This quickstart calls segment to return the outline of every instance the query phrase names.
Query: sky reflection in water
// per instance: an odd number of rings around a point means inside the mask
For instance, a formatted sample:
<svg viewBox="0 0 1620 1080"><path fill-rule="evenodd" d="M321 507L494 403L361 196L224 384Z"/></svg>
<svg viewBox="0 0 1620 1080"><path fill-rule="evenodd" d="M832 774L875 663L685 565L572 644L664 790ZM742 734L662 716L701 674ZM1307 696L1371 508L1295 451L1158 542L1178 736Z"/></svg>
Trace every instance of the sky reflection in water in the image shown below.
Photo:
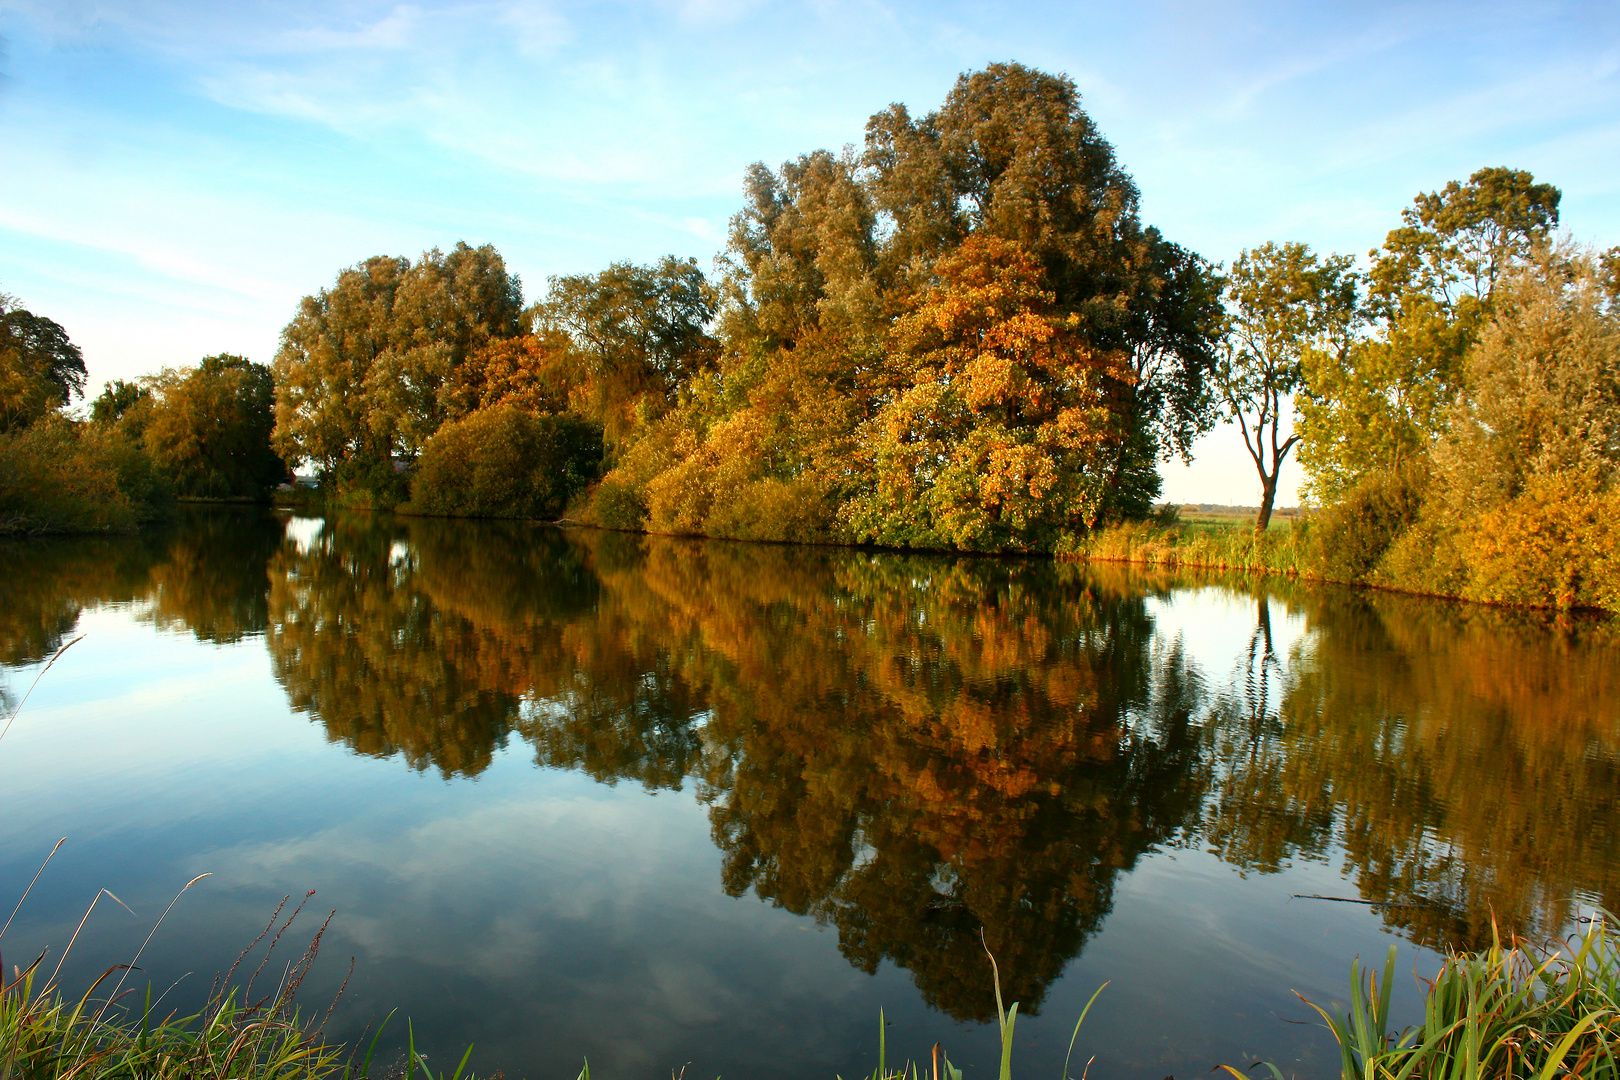
<svg viewBox="0 0 1620 1080"><path fill-rule="evenodd" d="M818 1076L871 1069L881 1006L893 1055L922 1055L938 1039L973 1075L993 1061L992 996L981 925L1020 1011L1021 1066L1057 1075L1075 1016L1098 983L1111 980L1078 1043L1095 1076L1202 1075L1214 1064L1267 1058L1307 1076L1331 1072L1331 1047L1292 994L1342 1000L1350 957L1403 942L1402 970L1433 968L1433 949L1488 938L1492 909L1508 930L1556 933L1583 904L1616 902L1620 663L1610 626L1284 583L1221 584L1070 565L700 542L502 524L354 517L318 521L216 511L140 537L8 545L0 591L0 685L12 705L61 641L86 634L43 680L0 749L0 881L15 895L59 835L68 842L1 945L9 962L64 943L97 888L108 887L142 916L99 908L65 969L84 982L129 956L177 887L207 870L143 959L144 972L180 1006L195 1002L288 892L338 912L305 1001L322 1010L355 956L355 974L330 1030L347 1038L395 1006L439 1058L476 1043L475 1066L529 1076L572 1076L585 1055L599 1075ZM1391 902L1384 908L1291 899L1298 892Z"/></svg>

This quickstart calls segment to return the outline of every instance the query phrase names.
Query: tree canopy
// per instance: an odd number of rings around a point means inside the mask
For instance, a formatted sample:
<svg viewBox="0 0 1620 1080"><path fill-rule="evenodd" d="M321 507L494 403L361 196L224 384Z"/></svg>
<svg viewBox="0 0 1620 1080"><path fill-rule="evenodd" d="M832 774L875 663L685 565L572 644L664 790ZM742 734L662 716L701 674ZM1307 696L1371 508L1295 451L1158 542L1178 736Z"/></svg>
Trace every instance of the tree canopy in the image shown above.
<svg viewBox="0 0 1620 1080"><path fill-rule="evenodd" d="M1332 501L1373 472L1395 468L1418 457L1444 429L1446 413L1462 385L1464 359L1492 312L1497 282L1547 240L1559 219L1560 192L1553 185L1535 182L1529 172L1498 167L1478 170L1466 183L1450 182L1441 191L1421 194L1402 213L1402 226L1390 231L1382 247L1371 252L1364 315L1371 331L1344 350L1315 352L1307 361L1307 392L1300 401L1301 456L1318 499Z"/></svg>
<svg viewBox="0 0 1620 1080"><path fill-rule="evenodd" d="M52 410L69 404L74 397L82 396L86 372L81 350L72 343L63 327L52 319L35 314L21 307L14 298L0 293L0 432L25 427Z"/></svg>
<svg viewBox="0 0 1620 1080"><path fill-rule="evenodd" d="M284 330L272 367L277 388L275 447L288 460L309 460L323 470L379 465L397 455L414 456L444 421L464 411L453 375L490 341L520 333L521 287L493 247L459 244L447 254L433 248L414 263L402 257L374 257L340 273L334 286L302 300L297 314Z"/></svg>
<svg viewBox="0 0 1620 1080"><path fill-rule="evenodd" d="M691 392L669 414L633 432L603 488L619 506L640 505L642 516L625 523L726 535L772 534L752 509L768 489L820 517L820 535L916 546L962 546L987 550L1052 549L1061 535L1109 517L1145 513L1158 490L1157 457L1182 452L1214 421L1209 386L1219 328L1218 284L1210 266L1139 221L1137 190L1084 110L1072 81L1015 64L998 64L960 79L940 109L917 118L899 104L871 117L863 152L811 152L778 167L750 166L718 287L718 361L687 380Z"/></svg>
<svg viewBox="0 0 1620 1080"><path fill-rule="evenodd" d="M206 357L193 369L168 369L146 380L148 394L140 436L153 461L171 478L177 494L198 497L260 497L288 476L288 467L271 446L274 398L272 374L269 367L230 353Z"/></svg>
<svg viewBox="0 0 1620 1080"><path fill-rule="evenodd" d="M1318 257L1302 243L1267 243L1238 256L1227 280L1228 338L1217 378L1228 415L1240 426L1246 448L1261 480L1262 498L1255 528L1262 532L1267 528L1275 500L1281 465L1302 436L1297 432L1283 433L1288 423L1285 413L1292 395L1304 385L1307 359L1318 353L1342 354L1349 346L1357 312L1358 279L1351 268L1352 260L1345 256Z"/></svg>

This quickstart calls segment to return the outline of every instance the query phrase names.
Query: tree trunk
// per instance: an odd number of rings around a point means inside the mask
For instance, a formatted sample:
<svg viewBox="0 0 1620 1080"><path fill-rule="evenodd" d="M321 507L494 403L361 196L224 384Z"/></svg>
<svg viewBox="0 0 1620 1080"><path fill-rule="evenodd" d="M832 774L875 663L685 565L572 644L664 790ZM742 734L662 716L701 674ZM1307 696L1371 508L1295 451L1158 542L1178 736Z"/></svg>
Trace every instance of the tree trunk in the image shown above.
<svg viewBox="0 0 1620 1080"><path fill-rule="evenodd" d="M1267 531L1272 514L1277 486L1277 475L1274 474L1263 481L1263 496L1255 528L1256 534L1263 534Z"/></svg>

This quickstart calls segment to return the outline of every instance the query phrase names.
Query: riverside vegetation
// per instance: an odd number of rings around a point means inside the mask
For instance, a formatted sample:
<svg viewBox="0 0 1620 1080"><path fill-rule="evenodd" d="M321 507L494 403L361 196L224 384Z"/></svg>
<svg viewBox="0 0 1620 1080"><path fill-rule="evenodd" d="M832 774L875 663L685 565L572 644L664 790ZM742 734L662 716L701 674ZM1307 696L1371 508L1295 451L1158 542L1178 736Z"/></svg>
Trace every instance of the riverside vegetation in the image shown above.
<svg viewBox="0 0 1620 1080"><path fill-rule="evenodd" d="M83 388L83 363L58 326L7 302L0 326L0 527L14 532L125 528L176 497L261 498L300 461L317 471L321 503L452 515L567 516L611 528L729 538L1155 559L1256 567L1486 601L1555 606L1620 607L1620 248L1597 254L1557 238L1559 190L1521 171L1492 167L1417 198L1365 263L1286 242L1263 242L1222 268L1172 242L1138 217L1138 191L1066 79L1009 63L962 76L941 107L920 117L895 104L869 119L864 145L752 168L713 280L688 258L550 279L545 297L531 306L491 245L363 260L300 304L269 367L226 356L104 390L84 423L57 414ZM1181 455L1222 417L1235 421L1255 466L1261 498L1255 539L1150 528L1160 459ZM1268 536L1279 468L1297 450L1317 512L1307 535Z"/></svg>

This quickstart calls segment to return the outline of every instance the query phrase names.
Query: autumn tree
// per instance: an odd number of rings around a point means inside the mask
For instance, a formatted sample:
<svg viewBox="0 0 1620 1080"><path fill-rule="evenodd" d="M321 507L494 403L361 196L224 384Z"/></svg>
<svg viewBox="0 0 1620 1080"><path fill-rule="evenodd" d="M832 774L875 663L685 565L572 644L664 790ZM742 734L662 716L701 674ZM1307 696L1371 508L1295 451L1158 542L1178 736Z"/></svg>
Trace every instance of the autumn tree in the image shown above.
<svg viewBox="0 0 1620 1080"><path fill-rule="evenodd" d="M1497 285L1493 315L1468 355L1462 388L1447 414L1446 432L1430 454L1436 480L1428 502L1432 518L1453 530L1470 574L1463 594L1477 599L1620 609L1620 312L1607 297L1596 255L1564 248L1543 252L1528 265L1511 270Z"/></svg>
<svg viewBox="0 0 1620 1080"><path fill-rule="evenodd" d="M1073 317L1078 337L1095 351L1129 356L1130 378L1116 383L1111 407L1122 420L1112 456L1100 460L1109 517L1142 513L1158 490L1156 459L1189 452L1192 439L1210 427L1214 418L1209 383L1219 331L1219 282L1207 264L1139 220L1139 192L1088 115L1072 81L1015 64L995 64L960 78L941 109L918 120L897 104L869 121L865 163L872 172L873 202L894 228L883 249L888 266L915 268L978 233L1021 244L1041 262L1041 287L1051 293L1056 310Z"/></svg>
<svg viewBox="0 0 1620 1080"><path fill-rule="evenodd" d="M920 345L896 346L900 325L941 290L942 268L970 241L1022 251L1022 280L1045 318L1065 327L1061 349L1119 362L1107 385L1090 388L1110 453L1094 445L1085 465L1088 509L1019 525L1021 510L971 543L1026 547L1052 544L1058 518L1082 529L1100 517L1142 513L1158 490L1157 457L1184 450L1209 423L1217 288L1207 265L1139 222L1136 189L1082 108L1073 82L1014 64L998 64L960 78L941 109L917 119L898 104L870 119L864 152L810 153L772 170L758 163L747 171L745 208L733 220L720 320L726 345L708 403L694 416L695 438L666 440L657 468L697 474L693 460L735 461L743 444L716 445L720 435L745 437L754 469L746 484L791 484L830 507L847 503L839 521L849 524L877 506L870 463L878 415L890 416L917 389L915 363ZM888 458L897 469L904 458L923 470L908 483L927 489L939 463L901 453ZM954 543L916 522L889 535L933 536L929 543ZM1002 437L981 432L985 452ZM707 509L696 518L721 520Z"/></svg>
<svg viewBox="0 0 1620 1080"><path fill-rule="evenodd" d="M329 477L392 477L391 460L396 455L413 457L446 419L462 410L455 374L471 356L494 339L514 336L520 331L521 287L493 247L459 244L447 254L433 248L413 264L402 257L374 257L340 273L333 287L304 298L294 319L284 328L273 366L276 385L276 449L290 461L309 460Z"/></svg>
<svg viewBox="0 0 1620 1080"><path fill-rule="evenodd" d="M602 422L612 447L621 447L640 425L663 414L672 405L683 382L713 363L717 345L706 329L715 314L716 294L694 260L668 256L650 267L617 262L598 274L551 277L546 298L529 312L537 331L566 334L576 371L572 390L583 412Z"/></svg>
<svg viewBox="0 0 1620 1080"><path fill-rule="evenodd" d="M851 154L835 155L823 149L785 163L775 173L760 162L749 167L744 179L745 206L731 221L724 324L729 338L756 341L765 348L790 350L822 329L845 337L880 331L882 324L882 284L876 275L878 254L877 213L860 174L860 162Z"/></svg>
<svg viewBox="0 0 1620 1080"><path fill-rule="evenodd" d="M91 421L98 424L115 424L137 406L151 398L151 389L140 382L115 379L106 383L101 394L97 396L91 404Z"/></svg>
<svg viewBox="0 0 1620 1080"><path fill-rule="evenodd" d="M1053 542L1058 531L1088 529L1099 513L1106 473L1097 463L1120 430L1107 407L1111 385L1127 378L1122 356L1096 352L1081 337L1078 316L1058 312L1052 294L1041 289L1042 268L1034 255L1013 242L976 235L935 265L941 282L894 325L892 360L900 387L863 430L862 442L870 447L870 486L850 501L845 512L858 538L893 545L999 550Z"/></svg>
<svg viewBox="0 0 1620 1080"><path fill-rule="evenodd" d="M1536 181L1529 172L1498 167L1478 170L1465 184L1454 181L1438 192L1421 194L1402 213L1402 222L1371 255L1365 314L1373 333L1344 350L1317 350L1307 358L1307 392L1299 397L1301 456L1316 495L1327 502L1339 497L1366 476L1416 460L1445 429L1447 411L1461 387L1466 354L1489 319L1499 281L1547 241L1558 222L1559 189Z"/></svg>
<svg viewBox="0 0 1620 1080"><path fill-rule="evenodd" d="M1227 342L1216 377L1227 415L1238 424L1261 483L1262 497L1255 530L1263 532L1270 523L1281 465L1302 436L1287 429L1286 409L1294 392L1303 385L1306 358L1318 352L1342 352L1350 345L1350 333L1356 319L1358 281L1349 256L1319 258L1302 243L1267 244L1242 253L1234 263L1226 283Z"/></svg>
<svg viewBox="0 0 1620 1080"><path fill-rule="evenodd" d="M421 513L477 517L557 517L571 499L595 476L602 457L602 427L582 417L567 414L536 416L510 403L479 409L445 425L427 442L411 484L412 506Z"/></svg>
<svg viewBox="0 0 1620 1080"><path fill-rule="evenodd" d="M453 373L450 393L452 417L480 409L511 405L534 415L567 412L577 380L571 346L566 334L556 331L492 338L473 352Z"/></svg>
<svg viewBox="0 0 1620 1080"><path fill-rule="evenodd" d="M75 396L82 396L86 373L81 351L55 321L22 308L14 298L0 293L0 432L25 426L54 409L68 404Z"/></svg>
<svg viewBox="0 0 1620 1080"><path fill-rule="evenodd" d="M153 399L140 437L157 467L171 476L177 494L200 497L260 497L287 476L287 466L272 448L274 392L270 368L230 353L207 357L194 369L168 369L148 381Z"/></svg>

